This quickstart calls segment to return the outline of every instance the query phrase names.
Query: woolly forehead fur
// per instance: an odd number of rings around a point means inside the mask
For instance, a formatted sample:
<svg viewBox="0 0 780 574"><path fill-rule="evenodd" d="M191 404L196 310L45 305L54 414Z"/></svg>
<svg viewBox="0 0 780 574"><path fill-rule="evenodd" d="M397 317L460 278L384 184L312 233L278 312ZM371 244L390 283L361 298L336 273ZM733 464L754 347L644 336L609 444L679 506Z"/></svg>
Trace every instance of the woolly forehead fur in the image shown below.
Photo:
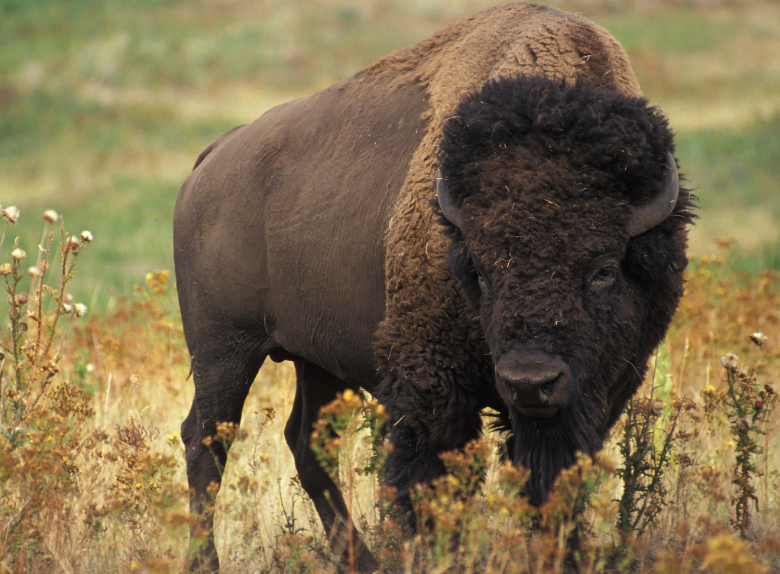
<svg viewBox="0 0 780 574"><path fill-rule="evenodd" d="M685 266L685 227L690 221L688 190L681 189L674 216L659 224L656 231L629 241L627 226L632 203L640 203L658 194L666 176L665 154L673 149L673 137L665 118L644 99L602 90L581 79L573 83L537 77L494 80L464 99L444 126L439 155L440 168L451 196L464 214L463 230L449 224L447 233L455 239L452 263L456 276L467 278L471 264L459 244L478 257L489 272L505 269L492 278L494 292L505 305L525 309L514 316L536 313L535 323L559 323L557 315L574 313L564 309L578 291L588 262L596 255L611 252L621 257L624 272L645 284L667 284L660 301L652 304L673 310L679 297L678 274ZM528 328L529 322L518 319L518 326L502 322L503 339L511 340ZM466 279L461 285L475 309L478 305L476 286ZM665 315L656 327L660 335L671 315ZM581 327L563 337L576 339ZM523 296L518 300L518 280L523 286ZM571 340L570 346L577 349L584 343ZM553 270L556 282L544 281Z"/></svg>
<svg viewBox="0 0 780 574"><path fill-rule="evenodd" d="M674 150L673 137L665 118L644 99L607 91L594 86L584 78L573 83L541 77L521 77L494 79L464 99L444 126L439 151L439 166L447 182L450 193L459 205L468 196L480 190L480 182L473 179L486 173L484 161L490 162L521 148L538 164L561 157L572 170L581 174L583 184L609 181L609 193L615 199L638 203L657 193L665 173L665 152Z"/></svg>

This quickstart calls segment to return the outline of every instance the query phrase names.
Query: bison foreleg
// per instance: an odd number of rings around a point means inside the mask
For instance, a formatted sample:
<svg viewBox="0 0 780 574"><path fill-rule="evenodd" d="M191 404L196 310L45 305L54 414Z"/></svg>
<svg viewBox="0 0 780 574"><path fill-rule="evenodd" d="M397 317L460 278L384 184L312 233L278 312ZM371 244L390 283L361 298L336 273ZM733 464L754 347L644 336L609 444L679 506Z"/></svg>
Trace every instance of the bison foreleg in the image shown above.
<svg viewBox="0 0 780 574"><path fill-rule="evenodd" d="M442 385L436 388L411 385L393 385L384 380L379 389L379 398L387 410L389 417L390 440L394 446L385 463L385 478L388 484L396 489L396 504L402 512L410 512L409 522L413 529L417 527L412 510L410 492L414 485L428 483L446 472L439 455L444 452L463 448L469 441L479 438L482 431L481 402L470 393L455 385Z"/></svg>

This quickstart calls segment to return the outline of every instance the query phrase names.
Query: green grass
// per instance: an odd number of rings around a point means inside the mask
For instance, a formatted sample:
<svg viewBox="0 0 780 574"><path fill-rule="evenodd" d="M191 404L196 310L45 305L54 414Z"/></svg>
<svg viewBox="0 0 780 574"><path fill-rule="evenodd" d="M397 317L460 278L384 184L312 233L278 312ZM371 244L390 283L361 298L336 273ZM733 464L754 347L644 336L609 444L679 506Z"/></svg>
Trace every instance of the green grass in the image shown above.
<svg viewBox="0 0 780 574"><path fill-rule="evenodd" d="M69 91L37 90L23 96L11 95L0 117L0 164L10 173L22 178L34 178L39 171L54 171L66 164L90 161L92 169L101 169L101 163L113 154L121 154L118 159L128 163L132 161L131 155L141 149L163 153L193 146L193 142L208 142L235 125L216 114L211 120L185 121L176 118L177 112L170 104L147 101L120 103L103 102L93 98L78 97Z"/></svg>
<svg viewBox="0 0 780 574"><path fill-rule="evenodd" d="M694 230L694 245L701 253L719 239L734 241L737 247L732 264L738 269L756 272L763 268L779 269L778 248L780 244L780 198L777 178L780 161L780 114L770 120L739 129L709 129L679 134L677 138L678 154L689 184L693 186L698 198L700 218Z"/></svg>
<svg viewBox="0 0 780 574"><path fill-rule="evenodd" d="M471 0L457 6L438 0L421 4L403 0L378 2L327 1L316 3L271 1L258 4L236 0L222 3L144 0L106 1L0 0L0 191L1 205L18 204L27 218L50 208L64 213L70 230L91 229L95 235L95 264L82 270L76 290L83 297L105 305L111 292L124 292L155 267L170 266L171 215L177 190L200 151L230 127L253 119L274 103L311 92L361 68L390 51L411 44L461 16L492 4L485 0ZM683 171L700 197L701 212L691 245L697 253L711 252L716 238L734 234L753 268L774 264L780 208L775 197L780 119L744 124L717 120L709 127L708 112L725 102L749 121L754 117L741 111L760 107L780 92L780 73L766 55L780 48L777 6L763 1L725 15L694 9L643 9L606 2L589 4L585 14L610 30L627 48L642 86L652 100L667 104L684 127L688 116L703 116L678 133L678 149ZM583 10L575 1L553 2L563 9ZM38 237L24 236L28 249L37 243Z"/></svg>
<svg viewBox="0 0 780 574"><path fill-rule="evenodd" d="M703 14L678 10L646 14L639 18L634 13L617 17L599 18L599 23L613 34L628 52L649 51L663 54L698 51L709 51L730 40L739 31L739 23L732 21L717 21Z"/></svg>
<svg viewBox="0 0 780 574"><path fill-rule="evenodd" d="M155 269L173 269L171 220L173 215L173 206L178 188L170 182L122 177L115 181L116 195L94 200L84 204L84 209L75 212L66 220L73 229L89 229L95 236L93 256L80 262L82 274L90 276L100 274L106 287L118 293L126 293L137 283L142 283L146 272ZM98 292L90 294L100 302L108 293ZM88 285L75 285L77 292L88 289Z"/></svg>
<svg viewBox="0 0 780 574"><path fill-rule="evenodd" d="M0 204L17 204L27 218L51 208L64 214L70 230L90 229L95 235L95 264L85 264L74 290L82 298L104 306L112 292L124 293L155 267L171 267L171 218L177 190L201 150L230 128L253 119L268 107L268 100L279 102L302 90L311 91L360 68L389 51L419 39L438 26L418 17L411 26L399 27L397 21L408 16L408 11L389 10L370 17L360 7L343 5L322 9L277 2L261 6L227 2L215 11L210 3L160 2L147 0L63 2L3 0L0 4L0 169ZM257 93L257 108L236 114L232 95L246 86ZM22 243L32 250L39 239L33 231L27 231Z"/></svg>
<svg viewBox="0 0 780 574"><path fill-rule="evenodd" d="M36 217L47 209L54 209L64 215L68 230L74 233L86 228L95 234L94 256L81 271L82 280L74 286L75 293L86 302L105 304L113 292L124 293L143 280L145 273L156 268L172 269L171 222L176 195L199 150L233 126L235 122L219 119L170 122L175 113L169 106L141 103L128 106L105 105L95 101L75 98L70 94L38 91L26 98L13 101L0 117L0 171L5 173L3 205L18 203L25 218ZM30 225L10 230L21 232L23 244L31 251L40 239ZM193 149L188 153L174 154L182 148Z"/></svg>
<svg viewBox="0 0 780 574"><path fill-rule="evenodd" d="M703 130L690 133L682 133L677 138L677 150L682 162L688 166L688 177L701 190L700 201L703 208L726 209L735 202L750 207L759 205L780 215L780 200L777 177L780 163L780 114L771 119L746 128L736 129Z"/></svg>

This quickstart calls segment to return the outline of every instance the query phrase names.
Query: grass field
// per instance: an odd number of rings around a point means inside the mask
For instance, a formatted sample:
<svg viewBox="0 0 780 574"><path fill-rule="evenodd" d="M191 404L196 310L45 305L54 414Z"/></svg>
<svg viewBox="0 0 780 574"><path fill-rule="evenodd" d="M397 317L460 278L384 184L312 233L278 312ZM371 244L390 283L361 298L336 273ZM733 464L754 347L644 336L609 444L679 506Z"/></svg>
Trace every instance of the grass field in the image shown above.
<svg viewBox="0 0 780 574"><path fill-rule="evenodd" d="M156 2L147 0L59 2L3 0L2 7L0 69L0 202L17 205L27 214L53 208L63 213L72 228L92 228L98 240L91 261L85 261L76 292L103 307L112 293L125 293L152 268L172 268L170 220L176 193L200 151L231 126L250 121L275 104L313 91L365 66L383 54L409 44L489 2L313 2ZM715 239L733 236L745 253L740 265L755 269L754 260L776 265L778 234L777 166L779 162L780 63L773 56L780 48L780 10L775 2L719 3L718 9L697 9L696 2L628 3L558 2L561 7L583 12L612 31L627 48L643 89L670 117L678 135L680 162L692 185L699 190L702 217L691 240L694 253L711 254Z"/></svg>
<svg viewBox="0 0 780 574"><path fill-rule="evenodd" d="M160 0L0 0L0 205L17 205L23 215L1 246L0 263L9 261L15 235L31 257L41 239L41 213L48 208L63 214L68 232L92 231L95 240L83 248L69 291L91 309L85 318L62 319L55 331L66 333L58 369L41 400L56 416L43 416L31 406L23 460L4 451L0 469L0 572L166 571L181 566L187 529L185 479L177 428L188 411L192 393L174 290L159 269L172 270L171 221L176 194L199 152L230 127L250 121L275 104L319 89L491 2L473 0L412 2L408 0L335 1ZM658 446L677 407L683 406L672 444L674 452L657 498L666 502L653 525L638 540L626 540L618 527L614 500L624 493L619 471L605 464L593 489L588 517L592 534L590 572L617 571L620 564L641 572L715 572L780 571L780 466L776 410L756 427L753 478L757 507L750 505L753 520L743 539L735 522L739 485L732 484L740 446L735 401L728 398L728 373L719 360L734 352L758 392L780 373L780 193L780 4L772 1L739 2L570 0L551 3L584 14L610 30L625 45L645 94L667 113L676 132L681 167L699 197L699 218L691 238L692 261L686 298L659 357L654 382L664 410L650 422ZM227 572L332 570L314 511L294 481L294 465L280 434L295 392L286 365L265 366L245 408L245 435L235 443L216 525ZM518 525L528 520L527 511L501 499L502 472L491 458L486 487L459 523L465 531L504 535L503 547L478 539L459 558L464 571L517 571L541 552ZM445 569L437 541L446 538L446 526L399 549L378 525L374 478L366 477L354 487L355 509L369 528L369 540L403 571ZM7 441L15 432L12 402L3 395L3 435ZM604 452L620 467L620 428ZM769 338L761 349L748 338L758 330ZM3 361L4 392L10 388L11 364ZM620 545L632 551L618 558L614 548ZM5 318L10 306L3 297L0 310ZM556 571L552 562L536 571Z"/></svg>

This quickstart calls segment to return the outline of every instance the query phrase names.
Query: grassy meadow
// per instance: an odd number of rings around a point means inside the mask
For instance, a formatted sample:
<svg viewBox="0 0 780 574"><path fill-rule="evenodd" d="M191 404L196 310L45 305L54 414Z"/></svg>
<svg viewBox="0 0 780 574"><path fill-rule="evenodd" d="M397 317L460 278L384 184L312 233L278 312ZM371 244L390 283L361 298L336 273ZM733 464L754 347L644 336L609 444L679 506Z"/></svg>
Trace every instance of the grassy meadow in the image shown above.
<svg viewBox="0 0 780 574"><path fill-rule="evenodd" d="M189 523L184 462L178 430L193 397L172 275L171 221L176 194L199 152L230 127L250 121L275 104L310 93L493 2L482 0L309 0L123 0L0 0L0 205L19 207L20 218L7 209L0 270L10 297L1 297L0 399L0 572L169 572L185 564ZM341 478L358 524L390 572L562 572L563 542L585 497L581 572L780 572L780 438L777 399L780 349L780 5L777 1L697 0L557 0L550 4L583 14L610 30L626 48L645 94L667 113L676 132L681 168L699 198L699 219L693 231L687 293L647 383L598 459L570 471L540 514L515 496L524 476L498 464L495 435L448 459L452 475L420 493L416 510L430 525L415 538L407 539L384 513L375 474L350 472L368 465L370 451L365 431L350 430L340 439ZM250 393L217 503L217 542L225 572L338 572L313 508L300 487L281 433L294 396L291 368L268 361ZM361 397L345 397L329 415L354 430L361 422L352 414ZM50 262L43 282L26 272L38 259ZM63 217L49 223L39 217L48 209ZM462 497L480 479L482 490Z"/></svg>

